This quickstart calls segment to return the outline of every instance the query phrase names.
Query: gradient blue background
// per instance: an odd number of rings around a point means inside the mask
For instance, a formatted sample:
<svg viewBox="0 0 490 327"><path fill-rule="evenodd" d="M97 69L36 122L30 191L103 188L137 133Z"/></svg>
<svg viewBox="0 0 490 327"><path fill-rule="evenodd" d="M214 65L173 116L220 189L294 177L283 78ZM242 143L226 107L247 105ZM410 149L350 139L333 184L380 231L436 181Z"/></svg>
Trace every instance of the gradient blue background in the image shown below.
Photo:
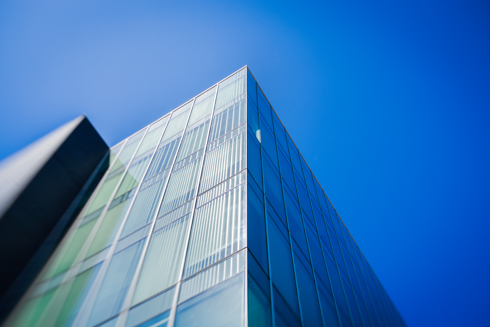
<svg viewBox="0 0 490 327"><path fill-rule="evenodd" d="M483 1L392 1L244 2L210 1L203 3L153 1L137 4L119 1L47 1L43 2L1 1L0 6L0 159L4 158L81 113L85 113L109 145L113 145L241 67L248 65L276 110L407 323L412 326L489 326L490 260L489 152L490 130L490 5Z"/></svg>

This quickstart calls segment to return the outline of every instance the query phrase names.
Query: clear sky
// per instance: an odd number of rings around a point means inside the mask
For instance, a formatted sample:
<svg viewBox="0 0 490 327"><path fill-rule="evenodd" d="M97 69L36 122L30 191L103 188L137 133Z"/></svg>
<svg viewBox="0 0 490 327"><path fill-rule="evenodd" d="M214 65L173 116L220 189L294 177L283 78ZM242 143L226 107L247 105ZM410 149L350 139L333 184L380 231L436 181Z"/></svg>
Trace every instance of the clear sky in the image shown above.
<svg viewBox="0 0 490 327"><path fill-rule="evenodd" d="M182 1L84 1L0 1L0 160L81 113L85 113L110 146L115 144L241 67L248 65L407 323L412 326L490 326L489 300L490 288L490 118L490 4L484 1L233 1L186 2Z"/></svg>

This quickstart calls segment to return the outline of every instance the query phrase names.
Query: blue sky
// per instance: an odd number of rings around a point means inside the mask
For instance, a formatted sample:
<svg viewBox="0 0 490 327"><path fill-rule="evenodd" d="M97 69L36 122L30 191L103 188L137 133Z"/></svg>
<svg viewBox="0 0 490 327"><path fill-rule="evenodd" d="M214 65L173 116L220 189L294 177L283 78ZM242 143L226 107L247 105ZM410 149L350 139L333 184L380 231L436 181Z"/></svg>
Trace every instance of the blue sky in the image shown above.
<svg viewBox="0 0 490 327"><path fill-rule="evenodd" d="M407 323L413 326L490 326L487 304L490 291L490 204L489 197L490 173L490 6L485 1L347 1L321 2L265 1L151 2L139 3L127 1L47 1L43 2L3 1L0 5L0 160L81 113L85 113L110 146L115 144L241 67L248 65Z"/></svg>

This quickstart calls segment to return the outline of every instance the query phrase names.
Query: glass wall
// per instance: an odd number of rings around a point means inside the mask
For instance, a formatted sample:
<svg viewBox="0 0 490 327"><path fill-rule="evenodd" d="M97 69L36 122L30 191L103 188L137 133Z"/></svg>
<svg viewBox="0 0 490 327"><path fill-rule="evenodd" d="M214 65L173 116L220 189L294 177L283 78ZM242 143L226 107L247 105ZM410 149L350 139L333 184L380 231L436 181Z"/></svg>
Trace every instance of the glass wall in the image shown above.
<svg viewBox="0 0 490 327"><path fill-rule="evenodd" d="M247 214L249 254L248 259L248 319L250 325L272 326L404 326L404 322L374 274L309 167L262 91L249 71L247 71L247 92L248 210Z"/></svg>
<svg viewBox="0 0 490 327"><path fill-rule="evenodd" d="M270 104L248 69L243 68L111 149L109 154L110 166L67 235L8 321L13 326L349 326L404 325L403 321Z"/></svg>

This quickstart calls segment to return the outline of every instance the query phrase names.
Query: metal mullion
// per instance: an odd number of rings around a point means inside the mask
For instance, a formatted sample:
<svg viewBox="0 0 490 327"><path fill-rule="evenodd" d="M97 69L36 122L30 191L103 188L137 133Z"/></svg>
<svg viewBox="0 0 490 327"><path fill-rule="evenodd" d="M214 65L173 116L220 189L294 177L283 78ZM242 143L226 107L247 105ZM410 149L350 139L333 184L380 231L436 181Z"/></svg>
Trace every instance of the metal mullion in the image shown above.
<svg viewBox="0 0 490 327"><path fill-rule="evenodd" d="M73 323L74 326L84 326L86 324L95 301L95 297L99 290L108 267L111 260L111 256L114 251L116 242L111 245L110 249L105 258L102 262L102 266L96 277L94 282L91 287ZM90 245L99 229L113 199L118 190L134 159L136 154L144 139L150 127L146 127L144 133L128 163L120 179L110 197L90 235L82 250L88 251ZM117 233L115 240L116 240L120 233ZM87 313L84 315L84 310ZM137 135L136 133L132 135ZM124 150L124 147L121 152Z"/></svg>
<svg viewBox="0 0 490 327"><path fill-rule="evenodd" d="M196 189L196 194L193 201L192 208L190 215L189 229L187 233L186 239L183 252L183 258L182 263L180 268L179 277L176 287L173 301L168 320L168 327L173 327L175 322L176 311L182 280L188 249L190 238L191 233L193 225L199 189L200 184L202 176L202 172L206 156L206 149L213 120L217 96L219 89L219 83L217 83L212 107L212 111L210 117L210 122L206 138L204 149L203 158L198 171Z"/></svg>
<svg viewBox="0 0 490 327"><path fill-rule="evenodd" d="M173 168L177 158L179 154L180 147L184 138L187 126L191 115L195 100L194 97L193 103L189 111L185 126L182 132L182 136L171 164L169 168L169 174L164 187L160 196L158 208L155 212L154 216L152 220L151 226L143 248L141 252L139 261L132 280L124 301L121 310L117 319L116 326L124 326L126 322L128 313L131 306L131 301L134 295L135 289L149 245L152 233L153 233L160 207L171 177ZM170 122L172 117L170 117L167 123L167 126ZM163 132L160 140L163 138L164 132ZM155 154L158 147L159 143L156 147ZM183 106L181 106L173 111L177 110Z"/></svg>

